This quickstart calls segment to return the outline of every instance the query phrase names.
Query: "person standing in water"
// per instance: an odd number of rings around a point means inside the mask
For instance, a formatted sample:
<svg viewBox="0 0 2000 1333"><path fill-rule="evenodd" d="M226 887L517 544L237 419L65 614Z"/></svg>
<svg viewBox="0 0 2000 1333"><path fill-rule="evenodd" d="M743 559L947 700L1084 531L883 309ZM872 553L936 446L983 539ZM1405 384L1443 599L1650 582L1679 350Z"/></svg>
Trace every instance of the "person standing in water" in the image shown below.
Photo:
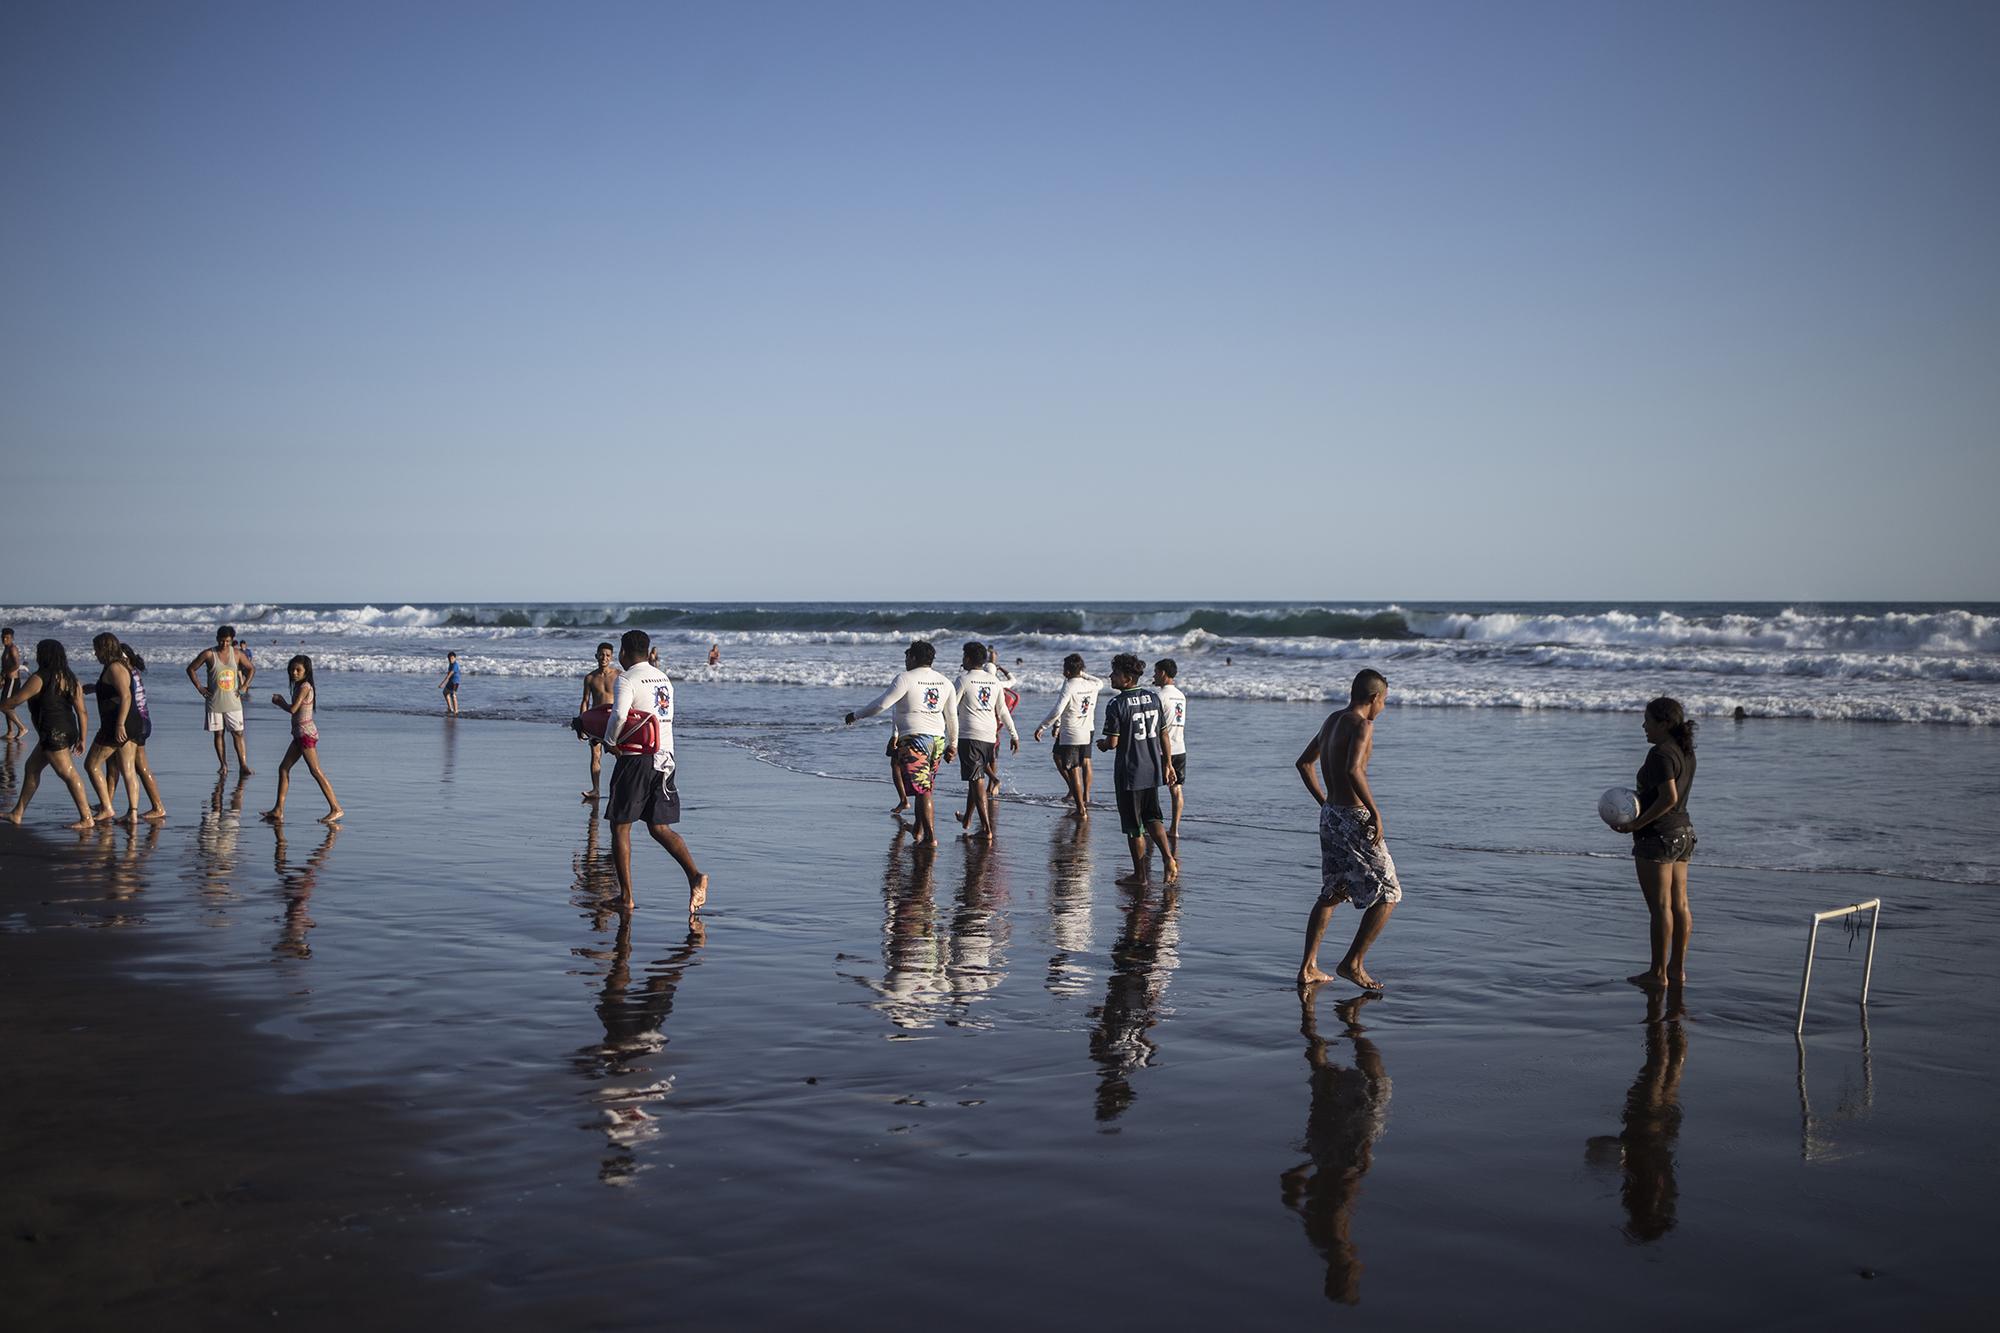
<svg viewBox="0 0 2000 1333"><path fill-rule="evenodd" d="M22 660L12 627L0 628L0 710L5 712L5 740L17 740L27 735L27 729L13 712L10 697L16 687L22 668Z"/></svg>
<svg viewBox="0 0 2000 1333"><path fill-rule="evenodd" d="M235 628L225 624L216 631L216 646L200 653L187 665L186 673L191 683L201 692L205 703L204 727L213 734L219 772L227 769L224 734L232 736L241 776L252 775L245 748L243 702L255 673L255 667L237 646ZM205 670L206 682L196 673Z"/></svg>
<svg viewBox="0 0 2000 1333"><path fill-rule="evenodd" d="M721 660L721 652L718 642L712 642L709 650L707 659L708 665L712 670L718 667Z"/></svg>
<svg viewBox="0 0 2000 1333"><path fill-rule="evenodd" d="M1115 881L1123 887L1145 886L1150 874L1149 832L1162 855L1164 882L1171 884L1178 878L1178 863L1170 848L1156 788L1173 780L1163 747L1164 718L1157 696L1139 685L1145 666L1137 656L1121 652L1111 663L1111 685L1120 692L1106 705L1100 751L1115 752L1114 783L1121 827L1127 838L1133 865L1132 873Z"/></svg>
<svg viewBox="0 0 2000 1333"><path fill-rule="evenodd" d="M1103 683L1084 670L1084 658L1073 652L1063 659L1064 684L1056 702L1049 714L1033 733L1033 739L1039 743L1045 730L1055 726L1054 764L1066 783L1075 815L1088 819L1092 778L1090 751L1093 734L1096 702Z"/></svg>
<svg viewBox="0 0 2000 1333"><path fill-rule="evenodd" d="M1370 788L1367 771L1372 752L1373 724L1386 706L1386 678L1369 668L1354 677L1348 706L1331 714L1296 761L1296 768L1320 809L1321 892L1309 916L1303 958L1296 978L1301 987L1333 979L1317 966L1317 952L1335 906L1346 900L1364 913L1349 949L1333 973L1371 992L1385 989L1364 967L1365 954L1382 932L1403 893L1385 842L1385 823Z"/></svg>
<svg viewBox="0 0 2000 1333"><path fill-rule="evenodd" d="M1169 843L1174 856L1178 858L1178 838L1183 814L1187 759L1185 738L1186 696L1176 685L1177 663L1172 659L1162 659L1155 664L1153 683L1162 708L1166 752L1173 776L1169 787L1172 813L1168 829Z"/></svg>
<svg viewBox="0 0 2000 1333"><path fill-rule="evenodd" d="M956 817L969 832L975 812L980 818L980 831L976 836L988 842L993 841L999 729L1004 725L1014 754L1019 750L1018 733L1005 696L1004 687L989 663L990 651L982 643L970 642L963 647L961 672L952 686L957 697L960 777L968 784L965 810Z"/></svg>
<svg viewBox="0 0 2000 1333"><path fill-rule="evenodd" d="M129 644L121 644L122 658L130 672L132 695L132 708L127 720L127 738L133 749L134 771L149 802L149 808L141 818L152 822L164 821L166 814L147 756L147 746L152 729L147 691L144 681L146 662ZM136 794L128 787L128 799L136 806Z"/></svg>
<svg viewBox="0 0 2000 1333"><path fill-rule="evenodd" d="M616 755L605 819L612 825L613 862L624 911L635 907L630 868L632 823L641 823L682 869L689 886L688 909L691 915L706 903L709 880L698 868L684 839L671 826L679 821L681 812L673 738L674 694L670 678L653 662L650 637L642 630L627 630L620 639L619 661L622 666L602 740Z"/></svg>
<svg viewBox="0 0 2000 1333"><path fill-rule="evenodd" d="M439 687L443 696L447 716L456 717L459 712L458 698L461 670L455 650L447 653L447 669Z"/></svg>
<svg viewBox="0 0 2000 1333"><path fill-rule="evenodd" d="M138 812L135 743L140 717L137 713L132 671L125 660L123 647L113 633L105 632L94 636L93 651L103 668L94 689L99 707L100 725L85 759L85 771L99 802L95 817L98 823L115 822L113 789L106 777L106 763L115 759L127 792L128 804L127 822L136 825Z"/></svg>
<svg viewBox="0 0 2000 1333"><path fill-rule="evenodd" d="M337 824L345 815L321 766L318 753L320 735L314 716L316 693L311 657L297 654L287 663L287 674L292 686L291 698L275 693L270 697L273 705L288 712L291 719L291 739L280 767L276 800L273 808L263 813L262 817L266 822L283 823L291 769L302 757L328 804L328 813L317 822L330 825Z"/></svg>
<svg viewBox="0 0 2000 1333"><path fill-rule="evenodd" d="M1642 726L1651 748L1635 779L1641 809L1636 819L1612 827L1618 832L1632 834L1635 869L1650 917L1650 967L1628 980L1648 988L1683 985L1692 920L1687 895L1688 868L1697 840L1686 808L1696 770L1694 744L1696 727L1677 700L1663 695L1646 705Z"/></svg>
<svg viewBox="0 0 2000 1333"><path fill-rule="evenodd" d="M81 754L82 742L89 720L81 683L69 669L65 649L59 640L47 639L37 644L37 669L9 700L15 707L26 703L39 742L25 765L16 804L4 818L19 826L38 787L42 771L52 766L68 787L80 817L66 827L79 830L90 828L94 823L84 782L72 760L71 751Z"/></svg>
<svg viewBox="0 0 2000 1333"><path fill-rule="evenodd" d="M894 707L893 719L906 790L914 801L917 827L915 846L936 847L933 791L938 766L955 758L958 736L958 719L955 694L950 681L933 669L935 646L927 640L913 641L905 653L906 667L880 696L860 709L844 715L847 725Z"/></svg>
<svg viewBox="0 0 2000 1333"><path fill-rule="evenodd" d="M586 713L598 707L607 707L612 704L619 675L614 659L615 650L609 642L601 642L596 649L596 668L583 678L583 693L578 713ZM601 757L603 749L602 740L591 739L589 743L590 787L581 794L585 803L598 799L600 794Z"/></svg>

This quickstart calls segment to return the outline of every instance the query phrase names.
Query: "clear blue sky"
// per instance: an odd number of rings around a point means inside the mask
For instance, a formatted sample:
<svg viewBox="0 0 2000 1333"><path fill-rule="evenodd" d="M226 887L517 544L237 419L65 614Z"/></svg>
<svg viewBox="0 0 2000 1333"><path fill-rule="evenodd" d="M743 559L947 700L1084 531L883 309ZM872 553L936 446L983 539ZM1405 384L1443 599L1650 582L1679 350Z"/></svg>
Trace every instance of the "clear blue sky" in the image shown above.
<svg viewBox="0 0 2000 1333"><path fill-rule="evenodd" d="M2000 588L2000 5L1982 2L1172 3L38 3L0 7L1 601L1054 598L1994 598Z"/></svg>

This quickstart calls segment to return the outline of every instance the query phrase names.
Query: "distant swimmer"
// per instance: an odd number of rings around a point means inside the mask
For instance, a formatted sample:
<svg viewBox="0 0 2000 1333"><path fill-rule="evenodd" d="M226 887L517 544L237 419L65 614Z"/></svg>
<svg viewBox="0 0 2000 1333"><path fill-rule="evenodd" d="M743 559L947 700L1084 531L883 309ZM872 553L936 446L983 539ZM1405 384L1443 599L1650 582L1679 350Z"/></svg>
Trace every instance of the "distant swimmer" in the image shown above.
<svg viewBox="0 0 2000 1333"><path fill-rule="evenodd" d="M1664 695L1648 703L1641 724L1651 748L1635 779L1640 810L1636 819L1612 826L1616 832L1631 834L1636 873L1650 917L1650 969L1628 979L1647 988L1683 985L1692 919L1687 894L1688 867L1697 841L1687 807L1695 772L1695 723L1688 719L1680 702Z"/></svg>
<svg viewBox="0 0 2000 1333"><path fill-rule="evenodd" d="M1006 687L989 663L990 652L983 643L973 642L964 645L961 672L952 685L957 698L960 775L967 784L966 806L957 819L969 832L975 812L980 819L979 837L989 842L994 838L999 730L1004 726L1008 734L1012 753L1019 753L1018 733L1006 696Z"/></svg>
<svg viewBox="0 0 2000 1333"><path fill-rule="evenodd" d="M251 775L245 746L243 703L255 673L255 666L237 645L235 627L224 624L216 630L216 646L199 653L186 667L186 675L205 699L204 728L213 734L219 772L227 770L224 734L232 736L241 776Z"/></svg>
<svg viewBox="0 0 2000 1333"><path fill-rule="evenodd" d="M712 642L708 654L707 662L710 668L718 667L722 656L718 642Z"/></svg>
<svg viewBox="0 0 2000 1333"><path fill-rule="evenodd" d="M18 685L22 670L21 654L15 640L15 631L11 626L0 630L0 709L6 713L5 740L17 740L27 735L27 728L13 712L10 697Z"/></svg>
<svg viewBox="0 0 2000 1333"><path fill-rule="evenodd" d="M449 651L447 657L447 669L439 685L443 697L447 715L454 717L459 714L458 694L461 677L461 670L456 651Z"/></svg>
<svg viewBox="0 0 2000 1333"><path fill-rule="evenodd" d="M583 690L579 713L611 705L620 673L614 661L615 650L609 642L601 642L596 649L596 668L583 678ZM601 740L591 739L589 745L590 787L582 793L583 802L599 799L602 745Z"/></svg>
<svg viewBox="0 0 2000 1333"><path fill-rule="evenodd" d="M880 696L866 705L845 715L847 725L894 707L897 751L906 788L915 805L917 847L935 847L934 786L938 766L955 758L959 736L958 712L952 683L933 668L936 647L927 640L913 641L905 653L906 667Z"/></svg>
<svg viewBox="0 0 2000 1333"><path fill-rule="evenodd" d="M89 720L82 685L70 669L62 642L48 638L37 643L37 668L11 697L13 706L27 705L38 741L25 766L16 802L5 818L19 826L39 784L41 771L52 766L67 786L78 810L78 819L66 827L79 830L92 827L93 818L83 778L72 761L71 751L80 755Z"/></svg>
<svg viewBox="0 0 2000 1333"><path fill-rule="evenodd" d="M289 713L291 724L291 738L280 766L276 798L273 808L263 813L262 819L275 824L283 822L291 769L303 758L328 805L328 812L317 822L335 826L345 815L322 768L318 751L321 734L315 720L316 690L311 657L297 654L289 660L286 670L292 689L290 697L275 693L270 697L271 704Z"/></svg>
<svg viewBox="0 0 2000 1333"><path fill-rule="evenodd" d="M671 826L680 821L681 809L673 735L674 691L667 673L654 663L650 637L642 630L628 630L620 639L619 663L624 669L617 682L601 741L616 753L606 818L612 827L613 861L624 910L635 907L630 866L631 824L640 822L682 869L689 887L688 909L691 915L706 904L709 878L699 870L684 839Z"/></svg>
<svg viewBox="0 0 2000 1333"><path fill-rule="evenodd" d="M1297 771L1320 807L1321 891L1309 917L1303 958L1296 980L1303 986L1332 979L1317 966L1317 952L1335 906L1348 901L1363 913L1352 943L1334 974L1372 992L1384 989L1364 968L1364 955L1382 932L1403 893L1386 844L1385 822L1370 790L1367 771L1372 752L1373 725L1386 705L1386 678L1369 668L1354 677L1348 706L1331 714L1296 761Z"/></svg>
<svg viewBox="0 0 2000 1333"><path fill-rule="evenodd" d="M1176 684L1178 668L1174 659L1162 659L1155 664L1153 683L1163 711L1167 753L1173 776L1170 788L1172 816L1169 828L1169 840L1174 856L1178 859L1178 840L1183 813L1187 761L1185 735L1186 719L1186 697Z"/></svg>
<svg viewBox="0 0 2000 1333"><path fill-rule="evenodd" d="M1092 777L1090 747L1094 732L1094 717L1097 698L1104 683L1084 671L1084 658L1073 652L1063 659L1064 684L1056 702L1049 714L1035 730L1032 738L1039 743L1045 730L1056 728L1053 755L1055 766L1067 785L1074 812L1080 818L1088 818Z"/></svg>
<svg viewBox="0 0 2000 1333"><path fill-rule="evenodd" d="M1737 722L1742 722L1748 719L1749 715L1743 706L1737 705L1733 712L1733 720Z"/></svg>
<svg viewBox="0 0 2000 1333"><path fill-rule="evenodd" d="M1127 887L1143 887L1150 878L1149 834L1160 850L1165 883L1177 881L1179 865L1171 849L1158 798L1158 786L1175 782L1163 745L1166 720L1156 693L1140 686L1145 664L1133 654L1118 654L1111 663L1111 685L1120 692L1105 707L1100 751L1115 752L1114 785L1122 830L1127 838L1133 866L1131 874L1115 881Z"/></svg>

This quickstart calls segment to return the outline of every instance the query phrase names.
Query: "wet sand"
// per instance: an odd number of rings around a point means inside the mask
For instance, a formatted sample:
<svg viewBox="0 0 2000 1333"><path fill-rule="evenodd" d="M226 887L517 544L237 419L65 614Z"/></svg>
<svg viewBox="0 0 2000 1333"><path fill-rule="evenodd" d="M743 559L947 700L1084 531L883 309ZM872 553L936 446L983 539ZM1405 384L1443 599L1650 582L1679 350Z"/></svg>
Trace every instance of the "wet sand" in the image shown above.
<svg viewBox="0 0 2000 1333"><path fill-rule="evenodd" d="M1047 808L1009 806L997 847L915 852L886 815L887 785L803 778L706 738L683 740L684 830L716 890L692 931L678 874L657 848L636 846L641 911L621 921L589 812L575 802L582 750L556 726L333 713L324 754L350 825L329 838L311 782L296 782L283 838L254 820L274 784L280 727L253 728L252 786L215 785L203 736L171 732L153 748L173 818L162 831L63 833L61 790L44 787L25 832L0 827L0 994L5 994L4 1287L25 1326L418 1323L445 1311L491 1323L615 1328L879 1325L920 1316L976 1328L1353 1320L1381 1328L1459 1325L1848 1327L1969 1322L1982 1307L1986 1195L1999 1177L1991 1135L1994 902L1988 890L1877 877L1777 876L1696 867L1694 978L1681 1013L1623 983L1643 958L1644 919L1627 862L1398 847L1408 897L1370 963L1391 992L1360 1004L1338 983L1304 1006L1289 982L1316 876L1309 809L1273 802L1274 829L1191 824L1178 893L1119 891L1124 846L1108 808L1082 830ZM1866 1025L1856 1007L1861 953L1828 927L1803 1049L1790 1030L1807 912L1878 893L1889 900Z"/></svg>

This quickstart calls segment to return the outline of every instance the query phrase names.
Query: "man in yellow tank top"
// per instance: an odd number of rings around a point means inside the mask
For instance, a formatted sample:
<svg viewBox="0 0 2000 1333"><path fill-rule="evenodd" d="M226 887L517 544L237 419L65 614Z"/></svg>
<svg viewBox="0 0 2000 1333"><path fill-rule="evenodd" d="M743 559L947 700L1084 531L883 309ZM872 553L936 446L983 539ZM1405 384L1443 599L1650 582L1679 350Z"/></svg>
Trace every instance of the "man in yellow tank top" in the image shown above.
<svg viewBox="0 0 2000 1333"><path fill-rule="evenodd" d="M248 763L244 737L243 703L255 672L254 662L237 646L234 626L225 625L218 628L216 646L200 653L188 664L186 670L189 680L203 696L205 703L204 726L213 735L219 772L227 770L224 733L233 736L240 774L246 776L253 772Z"/></svg>

